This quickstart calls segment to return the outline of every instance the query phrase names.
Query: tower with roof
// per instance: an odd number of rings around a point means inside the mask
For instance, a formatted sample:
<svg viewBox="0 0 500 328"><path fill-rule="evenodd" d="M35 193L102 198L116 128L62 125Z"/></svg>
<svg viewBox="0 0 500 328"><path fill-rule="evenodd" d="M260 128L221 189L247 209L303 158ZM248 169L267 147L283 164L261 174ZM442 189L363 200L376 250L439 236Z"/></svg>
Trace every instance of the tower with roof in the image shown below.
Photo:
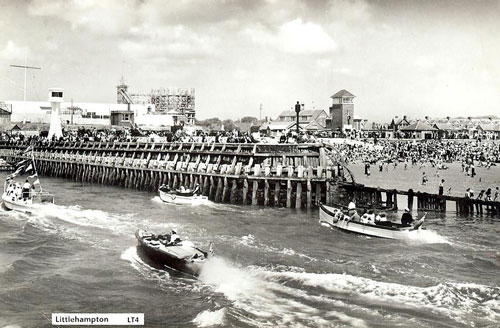
<svg viewBox="0 0 500 328"><path fill-rule="evenodd" d="M354 107L353 100L355 96L348 91L343 89L331 96L332 100L332 106L328 109L330 109L331 125L333 131L339 131L351 130L353 129L354 113Z"/></svg>

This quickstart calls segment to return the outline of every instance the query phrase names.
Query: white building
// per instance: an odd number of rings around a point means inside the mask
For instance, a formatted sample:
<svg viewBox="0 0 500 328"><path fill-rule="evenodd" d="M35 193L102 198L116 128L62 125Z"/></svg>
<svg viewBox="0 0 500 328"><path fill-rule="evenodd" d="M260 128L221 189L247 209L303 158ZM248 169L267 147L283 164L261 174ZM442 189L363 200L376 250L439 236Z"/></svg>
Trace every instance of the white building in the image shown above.
<svg viewBox="0 0 500 328"><path fill-rule="evenodd" d="M175 112L160 114L155 113L153 104L124 104L98 103L62 102L60 109L60 117L63 124L89 125L93 124L100 125L111 125L110 117L112 112L131 113L130 118L130 122L139 126L143 126L152 128L157 127L169 127L181 124L185 119L183 114ZM12 109L11 122L34 123L50 123L51 119L51 103L48 101L4 101Z"/></svg>

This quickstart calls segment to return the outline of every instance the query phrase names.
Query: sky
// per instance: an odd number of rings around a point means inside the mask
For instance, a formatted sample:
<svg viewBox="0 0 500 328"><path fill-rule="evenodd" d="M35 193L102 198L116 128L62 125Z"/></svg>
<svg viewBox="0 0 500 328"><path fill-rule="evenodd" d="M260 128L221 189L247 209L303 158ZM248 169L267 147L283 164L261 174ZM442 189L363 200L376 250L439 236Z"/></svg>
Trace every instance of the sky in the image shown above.
<svg viewBox="0 0 500 328"><path fill-rule="evenodd" d="M330 96L344 88L355 95L355 116L378 122L389 122L394 116L425 117L500 115L500 0L417 0L413 1L379 0L219 0L0 0L0 100L23 100L24 70L9 66L29 64L43 69L27 71L27 100L47 101L48 87L64 87L66 101L116 103L116 87L123 75L131 93L143 93L155 88L196 88L196 116L199 120L214 117L232 120L247 116L276 118L281 111L290 109L298 100L307 109L327 109L331 104Z"/></svg>

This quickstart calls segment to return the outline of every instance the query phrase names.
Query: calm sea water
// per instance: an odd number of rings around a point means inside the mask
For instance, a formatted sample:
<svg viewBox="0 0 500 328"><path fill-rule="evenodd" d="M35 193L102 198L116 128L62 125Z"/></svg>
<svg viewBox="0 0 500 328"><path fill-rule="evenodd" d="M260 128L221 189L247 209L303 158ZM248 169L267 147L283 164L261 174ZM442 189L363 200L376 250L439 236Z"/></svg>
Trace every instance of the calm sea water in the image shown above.
<svg viewBox="0 0 500 328"><path fill-rule="evenodd" d="M500 320L500 219L481 217L457 217L452 214L427 216L426 227L418 240L407 242L370 238L344 233L321 226L318 222L318 212L217 204L198 206L179 206L163 204L154 193L44 178L42 184L56 195L56 205L30 215L0 211L0 327L51 327L50 316L52 312L139 312L145 314L145 327L497 327ZM139 253L134 235L135 229L142 228L158 233L169 231L175 226L180 233L203 247L214 241L217 255L206 267L199 280L156 268Z"/></svg>

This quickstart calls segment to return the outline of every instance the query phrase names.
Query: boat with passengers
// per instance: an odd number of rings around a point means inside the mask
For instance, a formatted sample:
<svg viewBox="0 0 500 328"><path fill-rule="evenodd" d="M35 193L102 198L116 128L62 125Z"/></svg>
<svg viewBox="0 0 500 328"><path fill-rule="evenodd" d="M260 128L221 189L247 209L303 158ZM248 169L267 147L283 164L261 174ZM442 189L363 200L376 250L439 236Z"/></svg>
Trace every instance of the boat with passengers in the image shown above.
<svg viewBox="0 0 500 328"><path fill-rule="evenodd" d="M31 149L31 158L23 160L15 164L15 172L7 176L4 185L4 190L2 195L3 207L8 210L13 210L25 213L31 213L36 209L44 205L54 203L54 196L51 194L43 190L37 173L32 151ZM24 182L19 182L14 179L19 178L24 174L28 175Z"/></svg>
<svg viewBox="0 0 500 328"><path fill-rule="evenodd" d="M164 266L189 275L196 277L200 274L202 267L213 253L212 247L211 243L207 252L197 247L193 242L186 240L181 240L173 229L171 234L156 235L143 230L138 229L135 234L140 247L150 260L159 265Z"/></svg>
<svg viewBox="0 0 500 328"><path fill-rule="evenodd" d="M328 226L340 229L340 230L375 237L393 239L412 239L417 237L424 223L425 215L411 225L394 223L395 222L386 221L380 222L374 219L375 215L373 214L367 214L361 217L360 220L351 220L351 217L345 214L341 209L320 204L319 218L319 222Z"/></svg>
<svg viewBox="0 0 500 328"><path fill-rule="evenodd" d="M194 190L187 189L182 186L178 189L172 189L167 185L162 185L159 189L159 196L161 200L167 203L173 204L184 205L197 205L204 204L208 203L208 197L201 194L201 189L199 185L196 186Z"/></svg>

